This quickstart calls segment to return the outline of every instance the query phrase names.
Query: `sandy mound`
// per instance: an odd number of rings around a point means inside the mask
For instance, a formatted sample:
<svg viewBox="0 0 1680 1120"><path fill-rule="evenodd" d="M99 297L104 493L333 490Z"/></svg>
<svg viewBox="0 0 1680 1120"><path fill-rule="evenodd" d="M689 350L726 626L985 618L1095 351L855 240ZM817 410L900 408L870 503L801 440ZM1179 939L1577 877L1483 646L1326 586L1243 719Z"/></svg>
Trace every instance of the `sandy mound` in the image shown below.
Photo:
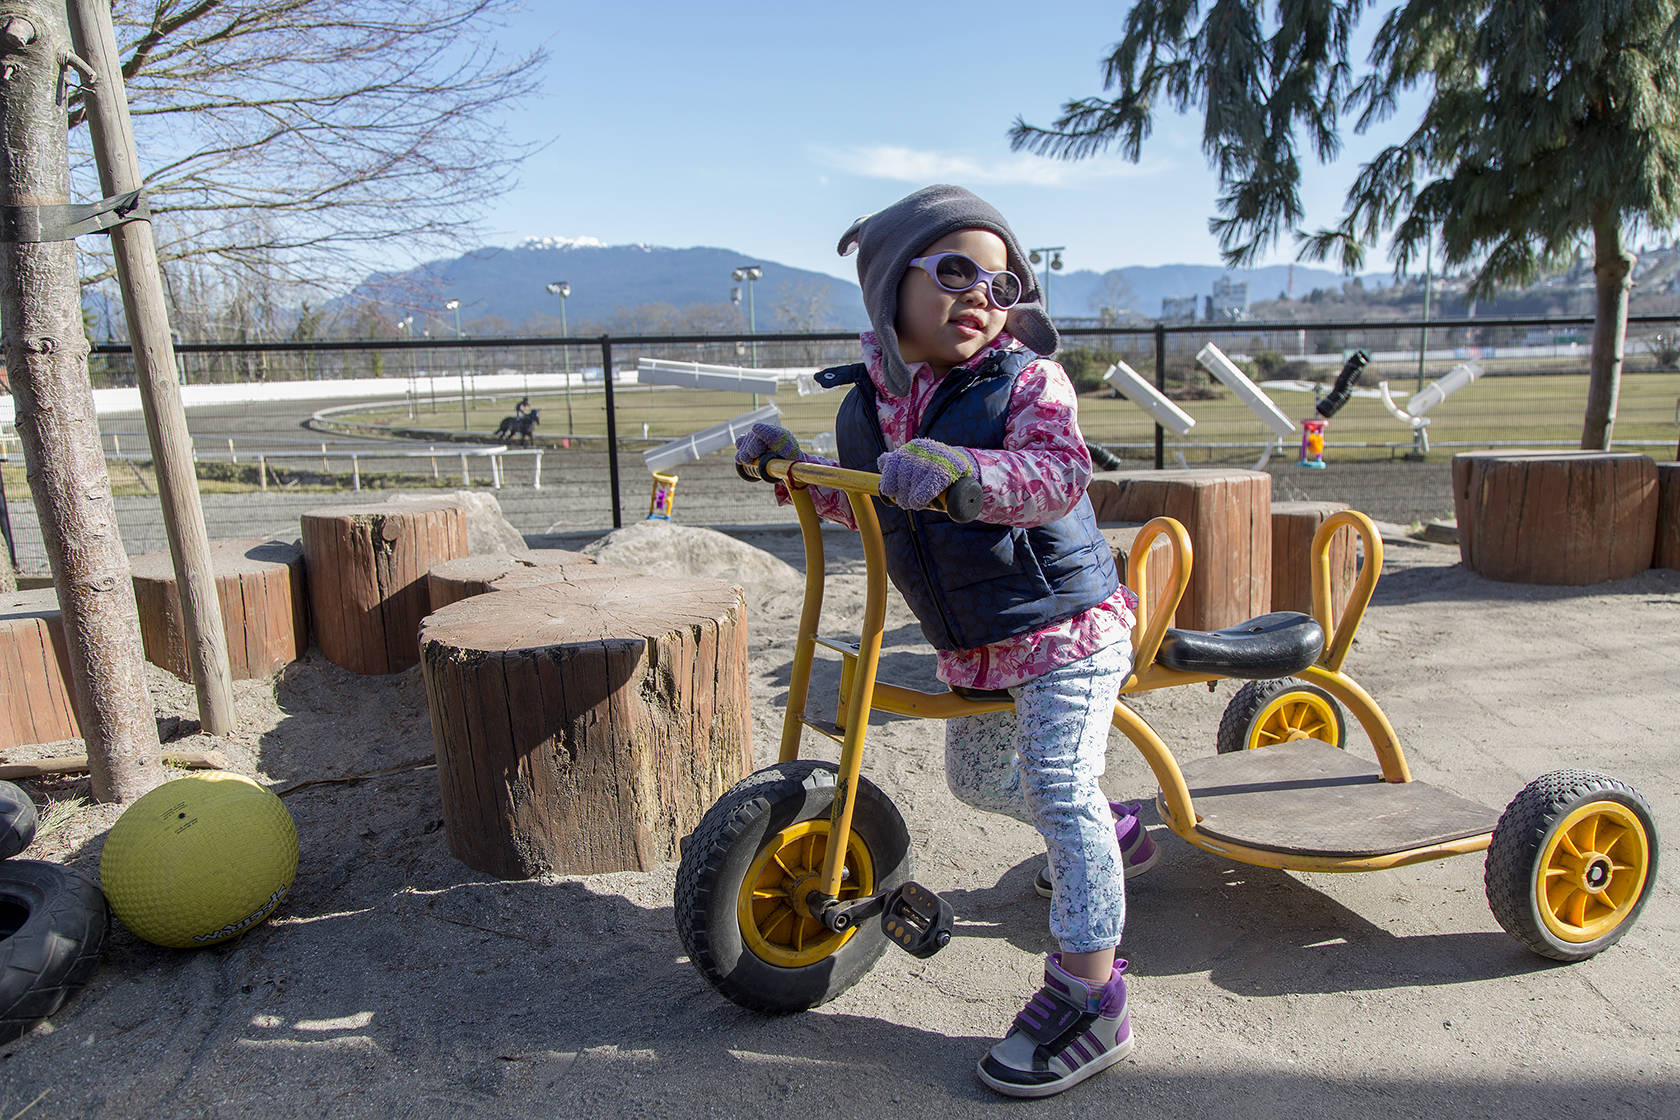
<svg viewBox="0 0 1680 1120"><path fill-rule="evenodd" d="M611 532L581 550L600 564L632 569L650 574L719 579L742 586L755 599L802 588L802 576L787 563L758 548L711 529L675 524L667 521L647 520Z"/></svg>

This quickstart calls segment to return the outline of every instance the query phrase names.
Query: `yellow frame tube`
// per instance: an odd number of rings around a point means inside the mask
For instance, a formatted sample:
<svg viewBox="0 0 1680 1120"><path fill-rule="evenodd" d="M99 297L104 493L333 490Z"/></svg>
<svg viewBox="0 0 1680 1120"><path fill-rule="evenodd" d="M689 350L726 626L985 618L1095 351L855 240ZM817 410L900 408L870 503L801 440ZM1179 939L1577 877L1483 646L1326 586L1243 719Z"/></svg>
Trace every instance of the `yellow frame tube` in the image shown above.
<svg viewBox="0 0 1680 1120"><path fill-rule="evenodd" d="M1193 553L1189 536L1183 525L1173 518L1161 516L1147 522L1134 539L1127 566L1127 585L1132 588L1139 602L1133 634L1134 680L1152 666L1160 645L1189 584ZM1159 605L1151 603L1146 570L1148 553L1159 536L1168 537L1170 556L1168 586Z"/></svg>
<svg viewBox="0 0 1680 1120"><path fill-rule="evenodd" d="M1285 853L1239 844L1205 835L1194 828L1181 829L1175 821L1168 821L1175 833L1198 848L1252 865L1287 870L1334 873L1348 873L1381 870L1436 860L1462 854L1486 850L1491 842L1492 832L1486 832L1449 842L1372 857L1340 857Z"/></svg>
<svg viewBox="0 0 1680 1120"><path fill-rule="evenodd" d="M1327 635L1318 663L1331 672L1339 672L1374 591L1383 563L1382 542L1374 524L1365 514L1352 510L1339 510L1327 517L1316 530L1312 545L1312 567L1311 578L1313 615ZM1353 527L1362 538L1366 560L1339 620L1331 618L1330 593L1329 548L1333 534L1346 525Z"/></svg>
<svg viewBox="0 0 1680 1120"><path fill-rule="evenodd" d="M779 752L779 762L786 763L798 758L812 666L816 634L820 619L826 571L824 546L821 537L820 522L811 496L802 489L791 489L790 496L799 518L806 565L805 593L798 628Z"/></svg>
<svg viewBox="0 0 1680 1120"><path fill-rule="evenodd" d="M837 898L842 876L845 847L849 839L862 758L864 739L872 704L884 628L886 592L884 545L870 495L847 491L864 549L866 565L866 602L860 630L859 650L848 699L845 727L829 836L819 888L827 898Z"/></svg>

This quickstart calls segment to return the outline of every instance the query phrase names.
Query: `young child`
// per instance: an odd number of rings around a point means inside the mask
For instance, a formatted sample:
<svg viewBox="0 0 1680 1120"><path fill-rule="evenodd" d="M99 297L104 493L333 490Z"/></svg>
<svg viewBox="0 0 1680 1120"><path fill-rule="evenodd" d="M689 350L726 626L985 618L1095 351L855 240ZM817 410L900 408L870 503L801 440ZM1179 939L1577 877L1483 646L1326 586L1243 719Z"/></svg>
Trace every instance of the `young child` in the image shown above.
<svg viewBox="0 0 1680 1120"><path fill-rule="evenodd" d="M851 225L839 243L841 256L855 252L871 331L863 335L864 364L820 372L821 383L853 385L835 420L841 466L881 472L880 490L893 504L877 503L891 576L937 651L939 677L957 691L1009 690L1015 711L947 721L947 779L954 794L964 802L1030 822L1044 836L1050 858L1037 889L1051 898L1050 929L1062 948L1045 965L1043 986L977 1066L984 1084L1011 1097L1045 1097L1059 1092L1126 1058L1133 1046L1119 946L1124 918L1124 874L1146 869L1158 854L1132 807L1108 803L1100 789L1113 704L1130 671L1135 596L1122 585L1085 493L1092 463L1076 422L1076 396L1062 368L1045 358L1059 343L1022 249L1000 213L966 189L931 186ZM766 454L812 461L786 429L760 423L738 442L737 461L755 462ZM928 508L953 482L975 475L985 495L978 520L963 526ZM855 528L848 501L840 490L811 489L821 515Z"/></svg>

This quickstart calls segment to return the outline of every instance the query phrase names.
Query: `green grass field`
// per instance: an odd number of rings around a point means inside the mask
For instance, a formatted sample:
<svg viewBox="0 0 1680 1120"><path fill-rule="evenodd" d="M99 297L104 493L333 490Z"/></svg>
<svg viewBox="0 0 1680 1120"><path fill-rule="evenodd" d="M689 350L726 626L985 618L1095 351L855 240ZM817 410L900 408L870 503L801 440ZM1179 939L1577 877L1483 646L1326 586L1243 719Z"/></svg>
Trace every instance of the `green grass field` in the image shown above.
<svg viewBox="0 0 1680 1120"><path fill-rule="evenodd" d="M1485 376L1432 410L1428 433L1432 447L1444 455L1462 445L1578 445L1587 387L1586 375L1576 372ZM615 389L618 436L625 440L670 440L740 415L755 407L750 395L636 385ZM1680 372L1637 371L1623 374L1614 436L1617 447L1646 451L1659 459L1670 459L1680 432ZM1168 457L1182 451L1188 461L1249 458L1271 437L1256 415L1221 387L1216 398L1180 402L1197 424L1184 439L1167 434ZM1388 413L1378 398L1356 396L1329 422L1327 458L1386 458L1411 448L1411 429ZM1132 403L1097 392L1080 399L1080 426L1090 442L1108 445L1152 446L1154 426L1148 415ZM533 396L542 415L537 432L548 441L570 434L599 438L606 433L605 397L599 388L573 390L569 427L564 394ZM832 429L841 392L797 396L790 390L757 402L777 404L785 425L805 440ZM459 430L462 421L458 400L440 401L435 413L423 399L411 420L405 407L373 409L357 418L371 423ZM489 433L511 412L515 397L479 400L467 415L471 431ZM1279 408L1297 421L1315 416L1311 392L1270 391ZM1415 368L1408 374L1389 371L1392 395L1402 409L1417 385ZM1425 384L1446 371L1444 367L1426 370ZM1362 388L1376 380L1367 373Z"/></svg>

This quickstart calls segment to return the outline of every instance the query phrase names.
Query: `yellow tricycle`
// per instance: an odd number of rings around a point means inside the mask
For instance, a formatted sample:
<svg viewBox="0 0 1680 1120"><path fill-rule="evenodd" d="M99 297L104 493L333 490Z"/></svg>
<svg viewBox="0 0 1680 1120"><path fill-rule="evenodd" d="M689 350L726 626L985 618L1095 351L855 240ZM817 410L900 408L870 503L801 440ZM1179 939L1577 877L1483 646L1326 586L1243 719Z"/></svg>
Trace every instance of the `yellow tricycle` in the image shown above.
<svg viewBox="0 0 1680 1120"><path fill-rule="evenodd" d="M1370 695L1341 669L1382 569L1382 541L1369 517L1342 510L1325 520L1312 543L1312 613L1275 612L1226 629L1196 632L1169 625L1191 577L1191 543L1181 523L1159 516L1140 529L1127 559L1127 582L1140 599L1132 672L1115 703L1112 723L1139 750L1160 785L1156 803L1161 819L1184 841L1227 858L1266 867L1319 872L1371 871L1486 850L1485 891L1492 912L1509 934L1538 954L1565 962L1587 958L1615 943L1634 924L1657 877L1658 837L1651 809L1640 793L1616 779L1581 770L1556 770L1530 782L1502 812L1412 777L1394 729ZM786 1013L817 1006L854 984L891 943L925 958L949 943L954 914L937 892L912 880L911 836L893 802L861 773L869 713L940 719L1009 709L1009 693L926 692L876 680L888 597L883 542L875 508L879 475L768 457L741 474L788 485L804 539L806 584L777 763L743 779L714 804L684 844L673 901L678 933L694 965L718 992L745 1008ZM843 489L856 516L866 563L866 604L857 638L819 637L825 564L822 536L809 485ZM1125 698L1136 693L1232 678L1246 680L1223 712L1214 753L1182 765ZM1346 525L1362 537L1365 561L1340 618L1331 618L1329 550L1332 536ZM833 720L806 711L812 664L819 647L841 658L839 692ZM941 515L969 521L979 509L978 489L969 477L947 494ZM841 744L838 764L799 757L806 728ZM1346 751L1344 709L1354 716L1374 748L1375 764ZM1158 542L1166 554L1161 588L1150 587L1148 558Z"/></svg>

